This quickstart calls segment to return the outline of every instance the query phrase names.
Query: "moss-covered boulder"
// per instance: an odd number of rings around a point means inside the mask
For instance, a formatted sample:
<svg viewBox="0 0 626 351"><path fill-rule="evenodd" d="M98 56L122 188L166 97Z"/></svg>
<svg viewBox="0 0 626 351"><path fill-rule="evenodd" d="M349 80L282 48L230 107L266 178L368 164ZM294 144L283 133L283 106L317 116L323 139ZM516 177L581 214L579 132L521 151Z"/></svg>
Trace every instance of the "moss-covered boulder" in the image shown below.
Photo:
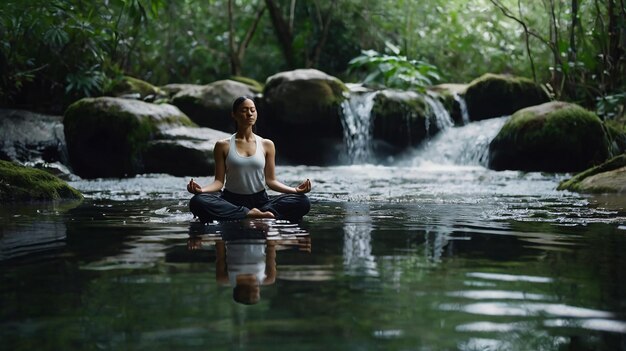
<svg viewBox="0 0 626 351"><path fill-rule="evenodd" d="M486 74L471 82L467 88L465 94L465 99L470 119L474 121L503 116L512 114L522 108L541 104L549 101L549 97L543 89L532 81L526 78L492 74Z"/></svg>
<svg viewBox="0 0 626 351"><path fill-rule="evenodd" d="M157 105L135 100L106 97L82 99L71 105L66 111L64 120L65 134L71 164L76 174L84 178L105 177L120 177L131 176L145 171L142 155L149 142L157 138L162 131L179 126L194 126L193 122L175 106L164 104Z"/></svg>
<svg viewBox="0 0 626 351"><path fill-rule="evenodd" d="M626 154L622 154L609 160L604 163L586 170L576 175L570 179L560 183L557 190L567 190L586 193L626 193Z"/></svg>
<svg viewBox="0 0 626 351"><path fill-rule="evenodd" d="M254 96L255 94L251 87L245 84L231 80L221 80L207 85L199 86L180 90L172 99L172 104L176 106L187 115L196 123L201 126L224 131L233 132L235 128L234 122L231 116L233 102L237 97L244 96Z"/></svg>
<svg viewBox="0 0 626 351"><path fill-rule="evenodd" d="M19 201L35 201L66 200L83 200L82 194L57 177L44 171L22 166L16 163L7 161L0 160L0 203L4 204Z"/></svg>
<svg viewBox="0 0 626 351"><path fill-rule="evenodd" d="M179 127L163 131L158 140L154 140L149 142L143 154L143 158L145 167L145 172L152 173L166 173L177 176L206 176L214 173L215 169L214 154L214 146L217 141L223 139L228 138L230 134L207 128L183 127Z"/></svg>
<svg viewBox="0 0 626 351"><path fill-rule="evenodd" d="M438 118L435 109L444 110L443 105L434 97L414 92L387 89L379 92L374 99L374 105L372 109L372 132L375 143L376 153L380 156L386 154L396 154L411 146L416 145L443 129L445 125Z"/></svg>
<svg viewBox="0 0 626 351"><path fill-rule="evenodd" d="M110 96L136 99L150 102L161 98L165 98L169 95L165 91L145 81L129 76L125 76L111 84L110 88L105 91L105 95Z"/></svg>
<svg viewBox="0 0 626 351"><path fill-rule="evenodd" d="M258 94L262 93L264 88L264 85L257 81L251 78L240 76L231 76L230 79L231 80L245 84L250 87L251 90Z"/></svg>
<svg viewBox="0 0 626 351"><path fill-rule="evenodd" d="M312 164L326 164L335 162L338 158L337 148L342 146L341 104L345 100L348 90L344 83L335 77L314 69L299 69L279 73L268 78L265 84L261 114L258 122L260 131L263 135L272 138L276 144L280 154L295 163Z"/></svg>
<svg viewBox="0 0 626 351"><path fill-rule="evenodd" d="M605 161L610 155L608 138L601 120L593 113L577 105L563 102L552 102L523 109L515 113L505 124L489 145L489 167L496 170L513 170L559 172L571 172L580 171Z"/></svg>

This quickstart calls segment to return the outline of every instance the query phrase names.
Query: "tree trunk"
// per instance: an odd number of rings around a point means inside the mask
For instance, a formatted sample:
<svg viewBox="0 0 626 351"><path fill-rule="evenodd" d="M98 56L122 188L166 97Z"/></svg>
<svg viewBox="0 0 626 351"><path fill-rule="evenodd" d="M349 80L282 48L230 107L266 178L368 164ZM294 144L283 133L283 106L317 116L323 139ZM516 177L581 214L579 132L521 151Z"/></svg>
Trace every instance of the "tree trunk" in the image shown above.
<svg viewBox="0 0 626 351"><path fill-rule="evenodd" d="M290 70L295 68L295 61L293 49L293 34L289 27L288 23L284 18L274 0L265 0L265 3L269 12L271 20L273 26L287 66Z"/></svg>

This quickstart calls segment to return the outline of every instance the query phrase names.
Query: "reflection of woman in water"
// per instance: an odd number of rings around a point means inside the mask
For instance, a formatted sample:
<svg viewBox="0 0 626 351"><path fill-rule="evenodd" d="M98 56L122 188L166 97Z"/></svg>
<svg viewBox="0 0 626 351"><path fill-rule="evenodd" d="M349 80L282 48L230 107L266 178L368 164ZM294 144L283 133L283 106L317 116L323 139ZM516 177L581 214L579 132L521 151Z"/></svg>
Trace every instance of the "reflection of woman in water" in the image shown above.
<svg viewBox="0 0 626 351"><path fill-rule="evenodd" d="M276 254L275 245L270 241L257 242L245 240L240 241L220 242L216 243L217 260L216 263L216 278L218 282L225 283L229 283L233 288L233 299L237 302L245 304L256 304L260 299L260 286L274 283L276 275Z"/></svg>
<svg viewBox="0 0 626 351"><path fill-rule="evenodd" d="M248 220L235 222L222 222L214 229L221 234L217 241L213 238L204 239L200 236L191 236L188 245L190 250L200 249L204 243L214 244L216 251L216 279L219 283L231 285L233 289L233 298L236 302L244 304L256 304L260 299L260 286L274 284L276 277L276 251L283 249L296 249L300 251L311 252L311 240L307 233L301 231L299 237L279 238L279 234L270 240L266 239L272 227L271 222L260 220Z"/></svg>
<svg viewBox="0 0 626 351"><path fill-rule="evenodd" d="M237 220L245 218L274 218L298 221L310 210L310 202L306 195L311 189L311 182L307 179L296 187L290 187L280 182L275 175L275 147L273 142L254 134L252 129L257 119L256 107L252 99L245 97L240 97L233 102L232 115L237 125L237 132L229 138L217 142L214 149L215 167L215 180L210 184L203 187L191 179L187 186L187 190L194 194L189 204L191 212L203 222L215 220ZM266 184L270 189L284 194L270 198L266 191Z"/></svg>

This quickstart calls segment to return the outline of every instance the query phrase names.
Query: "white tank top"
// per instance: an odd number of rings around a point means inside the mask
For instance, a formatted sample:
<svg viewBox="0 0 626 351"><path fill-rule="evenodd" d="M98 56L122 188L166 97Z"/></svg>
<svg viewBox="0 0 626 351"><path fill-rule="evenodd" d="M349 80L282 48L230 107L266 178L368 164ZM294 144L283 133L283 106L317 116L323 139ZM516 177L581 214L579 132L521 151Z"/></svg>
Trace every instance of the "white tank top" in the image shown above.
<svg viewBox="0 0 626 351"><path fill-rule="evenodd" d="M256 150L255 154L247 157L239 154L236 147L235 138L235 133L230 137L230 147L226 159L226 172L225 189L231 192L239 194L253 194L265 190L265 177L264 173L265 163L265 154L261 137L255 135L256 143Z"/></svg>

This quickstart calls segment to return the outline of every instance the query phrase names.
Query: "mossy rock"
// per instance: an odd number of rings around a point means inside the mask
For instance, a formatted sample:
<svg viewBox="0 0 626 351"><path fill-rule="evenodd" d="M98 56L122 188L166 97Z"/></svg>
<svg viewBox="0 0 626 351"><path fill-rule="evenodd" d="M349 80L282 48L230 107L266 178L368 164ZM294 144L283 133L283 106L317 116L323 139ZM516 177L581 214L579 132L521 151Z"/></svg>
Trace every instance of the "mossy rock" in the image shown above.
<svg viewBox="0 0 626 351"><path fill-rule="evenodd" d="M207 85L194 87L190 89L181 89L172 99L172 104L176 106L188 116L196 123L201 126L223 131L234 132L235 128L235 124L231 116L233 100L241 96L246 96L253 97L256 93L246 84L230 80L221 80Z"/></svg>
<svg viewBox="0 0 626 351"><path fill-rule="evenodd" d="M557 189L588 193L622 193L626 192L626 154L622 154L611 159L606 162L577 174L570 179L560 183Z"/></svg>
<svg viewBox="0 0 626 351"><path fill-rule="evenodd" d="M158 98L167 96L167 92L145 81L129 76L124 76L113 84L105 93L105 95L116 97L123 97L127 98L130 97L141 100L149 101L153 101Z"/></svg>
<svg viewBox="0 0 626 351"><path fill-rule="evenodd" d="M71 187L67 183L55 176L49 173L44 171L22 166L16 163L0 160L0 203L7 203L21 201L39 201L62 200L82 200L83 196L79 191Z"/></svg>
<svg viewBox="0 0 626 351"><path fill-rule="evenodd" d="M558 172L572 172L579 171L604 162L610 155L608 138L601 120L593 113L577 105L563 102L552 102L523 109L515 113L505 124L489 145L489 168L497 170L512 170Z"/></svg>
<svg viewBox="0 0 626 351"><path fill-rule="evenodd" d="M279 73L268 78L265 84L258 127L263 135L273 139L285 157L295 163L314 164L322 164L338 160L337 147L342 146L341 105L346 98L348 90L344 83L335 77L314 69L299 69Z"/></svg>
<svg viewBox="0 0 626 351"><path fill-rule="evenodd" d="M169 97L170 99L172 98L178 93L184 90L190 90L199 89L203 86L201 85L196 84L178 83L171 83L173 84L168 84L160 87L160 89L164 91Z"/></svg>
<svg viewBox="0 0 626 351"><path fill-rule="evenodd" d="M518 110L527 107L541 104L550 101L548 94L542 88L531 80L526 78L492 74L486 74L471 82L467 88L465 94L465 99L470 119L474 121L503 116L512 114Z"/></svg>
<svg viewBox="0 0 626 351"><path fill-rule="evenodd" d="M251 90L258 94L262 92L264 88L263 84L251 78L240 76L231 76L230 79L231 80L239 82L245 84L250 87Z"/></svg>
<svg viewBox="0 0 626 351"><path fill-rule="evenodd" d="M375 98L372 110L373 138L385 143L377 145L378 148L384 147L388 153L397 153L411 146L418 144L429 136L432 131L428 128L430 125L427 115L427 104L423 96L417 93L413 92L394 90L387 89L378 93Z"/></svg>
<svg viewBox="0 0 626 351"><path fill-rule="evenodd" d="M84 178L107 177L120 177L131 176L144 171L142 159L142 153L146 147L148 142L156 138L162 130L178 126L192 126L196 125L175 106L164 104L157 105L135 100L105 97L82 99L71 105L66 111L64 120L65 134L71 164L76 174Z"/></svg>

